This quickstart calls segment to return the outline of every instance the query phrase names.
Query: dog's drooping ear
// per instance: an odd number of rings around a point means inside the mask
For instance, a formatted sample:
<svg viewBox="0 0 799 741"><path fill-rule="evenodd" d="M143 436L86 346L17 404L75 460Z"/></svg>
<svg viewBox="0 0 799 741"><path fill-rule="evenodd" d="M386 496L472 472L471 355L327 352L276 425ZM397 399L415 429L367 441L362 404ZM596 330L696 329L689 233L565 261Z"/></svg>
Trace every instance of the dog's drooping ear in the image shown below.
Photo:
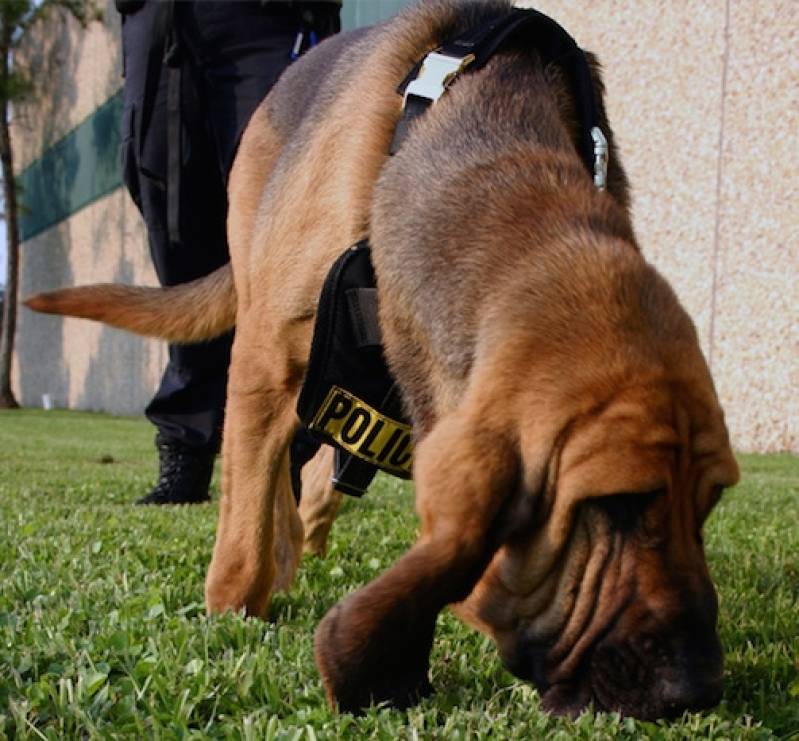
<svg viewBox="0 0 799 741"><path fill-rule="evenodd" d="M421 536L414 546L389 570L333 607L318 626L315 639L316 659L330 703L343 711L357 712L373 703L387 701L399 708L410 706L432 690L427 673L437 615L446 605L466 599L500 544L491 531L503 503L515 489L519 465L516 445L501 435L489 433L484 425L473 424L458 414L439 423L416 449L417 508L421 519Z"/></svg>

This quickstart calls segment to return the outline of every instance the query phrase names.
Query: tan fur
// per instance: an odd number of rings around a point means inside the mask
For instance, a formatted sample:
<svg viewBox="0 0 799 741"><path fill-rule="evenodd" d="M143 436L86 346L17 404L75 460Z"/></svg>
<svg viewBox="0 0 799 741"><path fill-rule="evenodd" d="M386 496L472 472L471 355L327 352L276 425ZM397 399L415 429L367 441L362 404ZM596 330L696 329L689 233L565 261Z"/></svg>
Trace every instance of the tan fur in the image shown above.
<svg viewBox="0 0 799 741"><path fill-rule="evenodd" d="M303 468L302 477L302 495L299 508L304 530L304 540L303 549L305 553L322 556L326 555L328 538L334 521L342 502L343 495L333 488L331 477L333 458L333 449L324 445L316 457Z"/></svg>
<svg viewBox="0 0 799 741"><path fill-rule="evenodd" d="M495 640L509 668L540 686L546 708L576 714L588 703L642 717L657 717L717 702L721 671L714 595L698 533L723 487L734 484L738 475L718 401L691 322L667 284L644 259L634 239L625 176L601 104L601 80L593 66L602 125L610 139L609 192L598 193L575 150L574 107L557 65L543 69L536 55L521 47L500 53L481 71L464 77L416 125L396 157L386 155L401 106L394 88L418 58L457 29L509 7L503 0L485 4L430 0L362 36L329 40L288 71L253 118L243 139L231 177L229 230L235 290L206 311L227 318L236 293L236 331L229 376L219 528L205 588L208 608L265 615L273 588L288 586L300 557L302 536L288 486L288 446L297 424L295 405L305 371L319 291L331 263L347 246L368 235L377 277L385 351L413 421L416 450L414 475L421 530L419 541L390 569L330 610L316 632L316 657L330 702L354 711L376 700L407 706L429 690L428 660L437 614L447 605ZM307 551L322 552L339 502L321 474L329 465L329 454L305 473L311 496L302 505ZM198 327L197 311L171 318L122 298L119 325ZM109 316L112 291L98 290L52 306L82 316ZM302 90L314 90L308 103L296 102Z"/></svg>
<svg viewBox="0 0 799 741"><path fill-rule="evenodd" d="M225 265L210 275L188 283L166 288L134 287L115 284L100 284L37 294L23 301L27 307L43 313L73 316L97 321L142 335L160 338L173 342L182 343L196 342L216 337L231 329L235 324L236 298L230 265Z"/></svg>

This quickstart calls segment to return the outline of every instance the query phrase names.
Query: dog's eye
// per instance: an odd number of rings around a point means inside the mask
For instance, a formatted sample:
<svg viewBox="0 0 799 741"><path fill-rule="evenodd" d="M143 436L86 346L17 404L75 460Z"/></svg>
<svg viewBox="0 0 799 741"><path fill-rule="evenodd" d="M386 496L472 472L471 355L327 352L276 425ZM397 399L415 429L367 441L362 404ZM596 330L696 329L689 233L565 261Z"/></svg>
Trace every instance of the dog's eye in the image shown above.
<svg viewBox="0 0 799 741"><path fill-rule="evenodd" d="M645 529L648 524L646 516L656 502L665 495L666 490L663 488L646 492L622 493L596 498L591 501L609 518L612 527L616 530L627 533L643 525Z"/></svg>

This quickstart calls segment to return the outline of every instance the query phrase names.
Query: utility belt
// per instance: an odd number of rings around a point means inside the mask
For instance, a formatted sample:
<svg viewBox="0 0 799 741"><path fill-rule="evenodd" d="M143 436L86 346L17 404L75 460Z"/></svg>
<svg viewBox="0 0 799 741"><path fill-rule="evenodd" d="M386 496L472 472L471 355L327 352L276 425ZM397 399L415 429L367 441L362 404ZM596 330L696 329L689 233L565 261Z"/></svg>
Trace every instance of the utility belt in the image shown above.
<svg viewBox="0 0 799 741"><path fill-rule="evenodd" d="M336 447L336 468L332 482L339 491L358 496L365 491L378 469L403 478L410 478L413 452L412 429L403 412L401 395L383 356L378 317L378 296L368 243L365 239L346 251L333 265L322 288L306 378L296 406L299 419L317 438ZM482 68L495 53L513 43L514 47L536 49L544 64L557 63L565 73L573 92L580 131L576 146L587 171L599 190L606 188L608 144L599 125L599 114L588 63L582 50L556 22L534 10L516 9L449 41L420 60L396 90L403 96L403 111L395 129L390 151L394 155L411 131L413 122L427 111L461 75Z"/></svg>

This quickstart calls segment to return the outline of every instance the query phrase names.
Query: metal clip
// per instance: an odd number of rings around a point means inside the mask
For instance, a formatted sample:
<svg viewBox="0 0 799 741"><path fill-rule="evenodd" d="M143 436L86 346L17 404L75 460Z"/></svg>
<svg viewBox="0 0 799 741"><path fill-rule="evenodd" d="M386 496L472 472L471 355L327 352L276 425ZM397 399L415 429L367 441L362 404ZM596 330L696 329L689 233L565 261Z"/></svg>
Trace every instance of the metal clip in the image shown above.
<svg viewBox="0 0 799 741"><path fill-rule="evenodd" d="M418 77L407 86L403 101L403 109L411 95L427 99L433 102L438 100L457 77L475 58L473 54L469 54L463 57L456 57L443 54L434 51L427 55L423 62Z"/></svg>
<svg viewBox="0 0 799 741"><path fill-rule="evenodd" d="M296 37L295 42L290 53L290 57L292 61L296 61L300 57L304 40L304 35L303 31L299 31Z"/></svg>
<svg viewBox="0 0 799 741"><path fill-rule="evenodd" d="M605 190L607 182L607 174L609 154L607 138L599 127L593 127L590 132L594 143L594 185L601 191Z"/></svg>

